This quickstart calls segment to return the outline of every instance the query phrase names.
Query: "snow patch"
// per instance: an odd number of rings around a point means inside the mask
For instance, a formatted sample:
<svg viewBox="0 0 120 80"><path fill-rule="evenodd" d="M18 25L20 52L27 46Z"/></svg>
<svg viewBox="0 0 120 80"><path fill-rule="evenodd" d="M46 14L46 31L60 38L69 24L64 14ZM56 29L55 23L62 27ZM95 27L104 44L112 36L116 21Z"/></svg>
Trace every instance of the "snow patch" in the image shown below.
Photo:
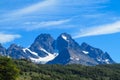
<svg viewBox="0 0 120 80"><path fill-rule="evenodd" d="M111 64L109 62L109 59L105 59L105 61L107 64Z"/></svg>
<svg viewBox="0 0 120 80"><path fill-rule="evenodd" d="M38 56L38 57L39 58L34 58L30 56L31 57L29 57L32 62L44 64L48 62L49 61L53 60L54 58L58 56L58 53L53 53L55 54L50 53L44 49L42 48L40 48L40 50L48 54L49 55L45 57L41 57L37 55L39 54L35 52L34 52L27 48L25 48L24 47L23 52L27 53L25 52L28 51L32 54Z"/></svg>
<svg viewBox="0 0 120 80"><path fill-rule="evenodd" d="M28 48L23 48L25 49L22 49L24 53L26 53L26 49Z"/></svg>
<svg viewBox="0 0 120 80"><path fill-rule="evenodd" d="M81 59L78 58L74 58L78 61Z"/></svg>
<svg viewBox="0 0 120 80"><path fill-rule="evenodd" d="M65 40L67 40L67 37L64 35L62 35L62 38Z"/></svg>
<svg viewBox="0 0 120 80"><path fill-rule="evenodd" d="M34 52L27 48L24 48L23 51L24 52L26 53L26 49L28 51L32 54L38 56L38 53Z"/></svg>
<svg viewBox="0 0 120 80"><path fill-rule="evenodd" d="M50 53L44 49L42 48L40 48L40 50L48 54L52 54Z"/></svg>
<svg viewBox="0 0 120 80"><path fill-rule="evenodd" d="M81 51L85 54L89 54L89 52L87 51Z"/></svg>
<svg viewBox="0 0 120 80"><path fill-rule="evenodd" d="M96 60L100 62L102 60L100 58L96 58L98 59Z"/></svg>
<svg viewBox="0 0 120 80"><path fill-rule="evenodd" d="M105 64L110 64L109 59L105 59L105 60L98 58L97 57L97 61L101 62L100 61L107 63Z"/></svg>
<svg viewBox="0 0 120 80"><path fill-rule="evenodd" d="M72 60L75 58L71 57L69 58Z"/></svg>
<svg viewBox="0 0 120 80"><path fill-rule="evenodd" d="M36 59L37 58L34 58L30 57L30 58L33 62L38 63L44 64L48 62L49 61L53 60L57 55L56 53L54 54L49 54L48 56L44 57L40 57Z"/></svg>

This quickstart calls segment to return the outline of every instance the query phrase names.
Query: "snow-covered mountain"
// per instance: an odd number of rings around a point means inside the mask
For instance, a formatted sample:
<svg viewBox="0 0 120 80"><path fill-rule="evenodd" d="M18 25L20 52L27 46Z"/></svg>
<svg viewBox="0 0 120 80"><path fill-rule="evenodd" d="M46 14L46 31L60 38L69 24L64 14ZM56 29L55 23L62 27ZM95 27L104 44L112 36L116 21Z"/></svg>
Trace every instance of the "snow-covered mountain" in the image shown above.
<svg viewBox="0 0 120 80"><path fill-rule="evenodd" d="M91 46L86 43L82 43L80 46L75 40L73 40L69 34L63 33L57 38L56 42L58 51L59 51L59 55L53 60L47 63L52 64L59 64L57 63L62 64L77 64L90 65L105 64L110 64L115 62L110 58L110 57L106 51L105 54L102 50L95 48Z"/></svg>
<svg viewBox="0 0 120 80"><path fill-rule="evenodd" d="M5 49L0 43L0 55L4 56L8 56L13 58L16 59L27 59L32 61L33 62L43 64L77 64L90 65L107 64L111 64L115 62L111 59L111 58L107 52L103 52L103 51L97 48L95 48L91 46L86 43L85 42L80 45L73 39L72 38L69 34L65 33L62 33L55 41L53 38L50 34L40 34L35 40L29 48L25 48L17 45L16 44L12 44L8 49Z"/></svg>

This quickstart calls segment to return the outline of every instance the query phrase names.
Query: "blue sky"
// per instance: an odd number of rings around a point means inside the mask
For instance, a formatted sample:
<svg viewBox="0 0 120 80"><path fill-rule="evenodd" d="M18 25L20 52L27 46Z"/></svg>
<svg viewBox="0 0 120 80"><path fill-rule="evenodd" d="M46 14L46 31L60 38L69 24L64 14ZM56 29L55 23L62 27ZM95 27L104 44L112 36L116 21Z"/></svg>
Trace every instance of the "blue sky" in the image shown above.
<svg viewBox="0 0 120 80"><path fill-rule="evenodd" d="M71 34L74 39L81 44L82 42L86 42L91 45L98 48L102 49L103 51L107 51L110 55L115 61L120 63L120 48L119 50L120 44L119 40L120 38L120 7L119 3L120 3L118 0L11 0L0 0L0 43L7 47L12 43L16 43L23 46L24 47L28 47L40 33L48 33L52 35L55 38L60 34L64 32Z"/></svg>

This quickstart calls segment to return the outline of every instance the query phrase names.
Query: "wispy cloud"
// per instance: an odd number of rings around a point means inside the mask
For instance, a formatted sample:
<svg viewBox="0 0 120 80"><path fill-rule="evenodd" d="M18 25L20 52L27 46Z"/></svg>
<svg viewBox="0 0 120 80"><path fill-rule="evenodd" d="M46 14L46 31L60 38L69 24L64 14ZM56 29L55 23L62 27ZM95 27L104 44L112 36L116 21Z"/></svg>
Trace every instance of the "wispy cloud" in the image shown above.
<svg viewBox="0 0 120 80"><path fill-rule="evenodd" d="M42 28L43 29L53 29L57 28L58 29L62 29L66 28L70 29L71 25L74 32L75 31L77 27L77 30L81 28L81 26L92 25L93 27L93 24L101 24L102 22L107 21L111 21L107 19L110 16L103 17L106 15L106 12L99 12L101 11L97 9L102 9L107 6L99 4L103 4L109 1L110 0L78 0L80 1L76 0L39 0L41 1L37 3L29 6L24 6L24 9L23 6L20 6L18 10L14 10L13 12L9 11L7 11L11 13L4 14L6 15L1 17L0 18L3 18L0 21L0 29L5 30L13 29L20 30L37 30ZM72 17L73 16L79 16L77 17L73 17L71 21L68 19ZM106 19L102 20L100 19L104 17ZM33 18L32 16L37 16ZM73 24L75 28L73 29ZM21 4L23 4L22 2ZM108 16L108 12L107 14ZM26 24L23 24L24 23ZM87 23L89 24L86 24ZM100 22L101 21L101 23Z"/></svg>
<svg viewBox="0 0 120 80"><path fill-rule="evenodd" d="M54 28L58 28L56 26L62 25L67 23L72 20L70 19L62 19L64 20L59 20L51 21L37 22L26 22L25 25L28 25L26 26L31 25L33 26L29 27L23 27L26 28L28 30L33 30L43 28L49 28L53 29Z"/></svg>
<svg viewBox="0 0 120 80"><path fill-rule="evenodd" d="M1 14L0 19L1 17L0 23L0 27L1 25L0 29L4 30L15 29L17 30L18 28L18 30L23 29L27 29L27 28L23 28L24 25L22 25L23 23L29 20L35 20L34 21L38 20L39 17L44 17L41 15L36 15L38 13L44 13L44 11L47 11L46 14L49 14L49 10L53 10L51 9L55 4L56 6L56 2L58 1L54 0L41 0L41 1L35 4L28 6L24 7L26 8L16 9L12 11L8 11L7 13L3 14ZM31 15L32 16L34 16L34 13L36 17L37 16L36 18L32 19ZM42 19L39 19L39 23L41 20ZM24 17L29 17L29 19L27 18ZM26 25L24 26L26 27ZM29 27L28 25L27 27ZM47 17L48 19L48 16ZM4 26L6 27L3 27Z"/></svg>
<svg viewBox="0 0 120 80"><path fill-rule="evenodd" d="M41 3L41 1L37 3L27 7L17 10L16 10L9 14L8 15L13 17L13 16L17 17L16 16L18 17L21 16L32 13L34 12L43 10L50 7L51 6L53 6L55 4L56 0L45 0L43 1Z"/></svg>
<svg viewBox="0 0 120 80"><path fill-rule="evenodd" d="M21 36L17 34L10 34L0 33L0 43L5 43L10 42L16 39L16 38L20 38Z"/></svg>
<svg viewBox="0 0 120 80"><path fill-rule="evenodd" d="M118 21L113 23L112 23L100 26L93 27L89 28L86 28L82 30L78 33L76 33L78 34L72 37L77 38L83 37L92 36L103 35L116 33L120 32L120 21Z"/></svg>

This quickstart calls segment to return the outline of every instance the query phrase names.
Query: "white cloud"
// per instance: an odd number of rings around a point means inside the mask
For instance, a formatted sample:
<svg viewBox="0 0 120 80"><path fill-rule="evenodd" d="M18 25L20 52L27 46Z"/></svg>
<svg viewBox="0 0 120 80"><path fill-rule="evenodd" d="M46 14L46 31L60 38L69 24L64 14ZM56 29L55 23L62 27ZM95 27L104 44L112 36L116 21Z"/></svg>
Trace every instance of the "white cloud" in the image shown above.
<svg viewBox="0 0 120 80"><path fill-rule="evenodd" d="M92 24L96 22L94 21L98 21L99 22L101 18L101 16L103 17L104 13L103 15L96 15L96 12L99 13L99 11L97 11L97 8L101 8L102 9L104 5L100 5L101 3L105 3L110 0L86 0L88 1L82 0L41 0L43 1L39 0L41 1L37 3L30 6L26 6L25 8L17 9L19 10L14 10L13 12L5 14L4 15L0 21L1 26L5 26L4 28L0 27L0 29L7 30L12 29L21 30L19 29L30 30L34 30L44 28L50 29L57 28L61 29L73 27L73 24L76 27L76 26L80 26L85 24L86 22L91 25ZM72 17L70 16L74 16L78 15L80 16L78 18L74 17L71 22L70 22L66 25L63 24L66 23L69 21L67 20L60 20L64 18L65 19ZM94 20L92 20L90 19L94 17ZM77 27L79 30L80 28L81 27ZM32 16L37 16L33 18ZM105 19L103 20L108 21L110 20L105 20ZM93 14L94 12L94 15L90 15ZM87 14L84 16L82 15ZM100 16L100 18L97 17ZM21 4L23 4L22 2ZM21 5L20 7L22 7ZM8 12L10 12L9 10ZM107 18L106 16L105 18ZM102 20L101 22L103 22ZM23 24L24 23L26 24Z"/></svg>
<svg viewBox="0 0 120 80"><path fill-rule="evenodd" d="M16 38L20 38L21 36L17 34L10 34L0 33L0 43L5 43L10 42L16 39Z"/></svg>
<svg viewBox="0 0 120 80"><path fill-rule="evenodd" d="M41 1L37 3L27 7L17 10L16 10L13 12L9 14L11 15L7 14L10 16L14 17L15 16L16 17L17 15L17 17L21 16L32 13L37 11L44 10L50 7L51 6L53 6L55 4L56 0L46 0L42 1L41 3Z"/></svg>
<svg viewBox="0 0 120 80"><path fill-rule="evenodd" d="M31 16L35 13L36 14L40 12L40 13L44 13L44 11L48 11L45 13L49 14L49 10L53 10L50 8L55 7L53 6L57 4L57 1L55 0L44 0L42 1L41 1L32 5L24 7L24 8L17 9L10 11L8 9L8 12L3 14L1 14L0 19L1 17L0 23L2 23L6 22L4 23L8 22L12 22L17 21L15 22L20 21L21 21L25 18L22 17L26 17L30 15Z"/></svg>
<svg viewBox="0 0 120 80"><path fill-rule="evenodd" d="M93 36L100 35L111 34L120 32L120 21L115 22L113 23L100 26L93 27L84 29L78 33L78 34L74 36L74 38L78 38L82 37Z"/></svg>
<svg viewBox="0 0 120 80"><path fill-rule="evenodd" d="M59 25L63 24L70 21L71 20L68 19L64 20L60 20L56 21L58 20L54 21L42 22L38 25L47 26Z"/></svg>
<svg viewBox="0 0 120 80"><path fill-rule="evenodd" d="M27 22L24 24L29 25L34 25L31 27L24 27L28 30L32 30L42 28L58 28L56 26L65 24L66 23L70 21L72 19L62 19L64 20L59 20L51 21L37 22ZM33 26L34 26L34 27L33 28Z"/></svg>

